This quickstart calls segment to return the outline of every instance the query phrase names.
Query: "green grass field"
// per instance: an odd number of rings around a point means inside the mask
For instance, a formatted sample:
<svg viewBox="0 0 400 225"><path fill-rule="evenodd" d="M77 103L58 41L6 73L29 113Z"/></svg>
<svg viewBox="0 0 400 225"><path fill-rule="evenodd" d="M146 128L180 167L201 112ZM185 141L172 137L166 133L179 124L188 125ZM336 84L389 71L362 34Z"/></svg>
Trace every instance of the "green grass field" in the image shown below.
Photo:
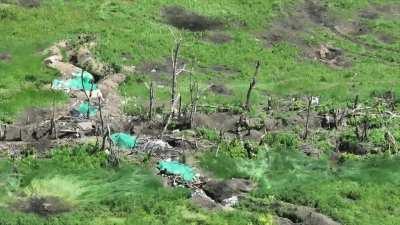
<svg viewBox="0 0 400 225"><path fill-rule="evenodd" d="M257 60L261 60L263 64L254 100L259 104L264 104L266 96L283 96L311 94L322 97L322 101L345 102L358 94L366 100L374 90L380 92L392 90L398 93L399 77L398 67L400 59L398 41L388 44L376 40L375 32L385 33L397 38L400 32L397 17L383 17L367 22L372 34L365 34L358 38L368 43L396 50L391 52L384 49L371 50L341 37L324 28L316 28L304 34L304 39L311 44L327 43L342 49L353 60L350 68L333 69L321 63L303 57L299 49L290 43L282 43L268 49L262 37L274 19L288 14L287 9L294 5L295 1L216 1L206 3L181 0L177 1L66 1L44 0L39 8L24 8L14 5L1 4L0 11L1 52L8 52L12 57L9 62L0 61L0 94L0 118L4 121L10 121L22 110L28 107L49 104L54 99L46 87L57 76L56 72L45 68L40 51L59 40L66 39L72 40L82 33L92 36L97 42L95 53L104 62L115 65L133 65L138 66L149 61L162 63L170 56L174 43L174 36L181 37L183 42L181 58L188 63L188 69L193 68L194 78L200 82L200 89L205 89L211 84L224 84L230 88L233 94L227 97L205 93L201 101L229 105L238 105L244 97ZM224 32L232 37L232 41L224 44L214 44L203 39L210 31L198 32L179 30L163 22L160 12L164 6L179 5L198 13L219 19L225 23ZM375 4L391 4L397 1L366 0L325 2L331 14L352 18L361 10ZM147 91L143 86L143 81L148 82L152 78L139 72L121 88L121 94L134 98L138 105L147 100ZM229 76L200 68L210 68L217 65L224 65L239 72ZM180 87L183 97L188 91L188 73L180 77ZM167 101L169 90L166 86L157 90L157 98L161 101ZM62 94L56 94L56 100L63 100ZM125 60L124 55L129 54L131 58Z"/></svg>
<svg viewBox="0 0 400 225"><path fill-rule="evenodd" d="M54 102L61 105L68 100L67 94L50 90L50 83L60 74L45 67L43 50L62 39L75 43L82 34L94 40L96 46L92 51L99 60L118 70L125 66L136 66L135 70L118 89L127 104L123 106L127 114L141 116L148 101L148 83L156 81L156 103L167 107L170 96L170 77L167 72L155 77L149 70L148 65L165 66L169 63L176 39L183 40L179 59L186 63L187 71L179 76L179 88L184 104L189 102L189 88L191 79L198 81L201 92L199 105L225 106L240 110L258 60L263 63L252 98L252 116L266 117L279 116L289 121L297 110L267 114L262 110L270 97L276 101L312 95L321 97L321 106L313 111L329 111L353 102L356 96L376 114L368 117L371 127L364 141L378 151L376 155L358 156L347 154L338 159L332 159L333 141L343 136L354 142L362 142L355 134L353 124L361 125L361 116L349 122L349 126L335 130L316 129L307 141L298 138L303 131L301 122L265 136L264 144L257 147L253 159L248 159L242 143L236 141L219 143L218 130L196 130L202 139L208 139L221 148L217 157L214 149L196 156L198 168L218 178L249 178L258 185L247 197L260 202L277 200L313 207L344 225L400 225L400 195L399 156L388 152L387 133L393 135L394 142L400 142L399 119L395 116L383 116L387 106L378 105L374 97L388 94L400 95L400 5L398 0L317 0L322 7L316 7L308 0L220 0L208 1L178 0L76 0L72 1L52 0L41 0L38 7L24 7L17 3L30 0L0 0L0 123L13 123L20 113L31 107L49 107ZM46 159L37 159L35 155L14 161L0 156L0 225L11 225L135 224L248 225L272 225L274 213L245 200L232 211L208 211L191 204L189 190L182 188L166 188L155 174L154 165L124 161L119 169L107 168L105 154L89 155L87 146L72 146L55 150ZM177 28L166 23L162 11L167 6L178 6L219 21L224 25L217 30L192 31ZM67 212L46 217L21 210L22 204L37 197L55 197L63 202ZM332 46L342 52L346 65L330 66L314 58L321 44ZM304 156L299 150L304 143L321 149L321 157L317 159ZM224 44L209 41L211 35L222 34L232 39ZM229 95L213 93L209 88L212 84L227 88ZM273 36L277 30L283 30L283 37ZM273 38L281 40L271 44ZM391 111L398 112L398 107Z"/></svg>
<svg viewBox="0 0 400 225"><path fill-rule="evenodd" d="M7 160L0 159L0 203L0 224L9 225L23 224L27 225L84 224L103 225L136 224L140 225L169 224L173 225L180 224L208 224L212 225L249 224L270 224L261 222L268 218L268 213L252 213L245 211L225 212L221 211L209 212L195 206L189 201L190 192L182 188L163 188L161 180L152 173L151 169L140 165L124 164L118 169L104 167L105 158L104 154L92 155L87 154L84 147L72 149L62 149L55 151L48 160L40 160L29 157L14 164ZM68 204L69 212L54 216L47 217L15 211L16 203L37 196L55 196Z"/></svg>

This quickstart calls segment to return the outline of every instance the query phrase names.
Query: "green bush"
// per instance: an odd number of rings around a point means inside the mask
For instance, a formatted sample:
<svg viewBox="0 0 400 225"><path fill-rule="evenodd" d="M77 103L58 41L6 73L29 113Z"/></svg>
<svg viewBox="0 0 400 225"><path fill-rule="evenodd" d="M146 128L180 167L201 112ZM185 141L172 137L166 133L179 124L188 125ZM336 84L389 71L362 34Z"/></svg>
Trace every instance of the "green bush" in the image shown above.
<svg viewBox="0 0 400 225"><path fill-rule="evenodd" d="M297 135L287 132L281 132L277 133L270 133L266 135L262 141L263 144L267 144L269 146L274 149L281 150L295 150L298 148L300 141Z"/></svg>

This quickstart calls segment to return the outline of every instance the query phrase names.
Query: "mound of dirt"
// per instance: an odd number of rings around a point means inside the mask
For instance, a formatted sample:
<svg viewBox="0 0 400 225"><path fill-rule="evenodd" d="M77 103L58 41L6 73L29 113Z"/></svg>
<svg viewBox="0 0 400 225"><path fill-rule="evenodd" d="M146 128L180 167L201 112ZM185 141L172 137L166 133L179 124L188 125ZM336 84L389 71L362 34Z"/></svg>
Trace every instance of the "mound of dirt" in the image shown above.
<svg viewBox="0 0 400 225"><path fill-rule="evenodd" d="M171 59L167 58L162 62L151 61L147 61L141 63L141 64L137 66L135 73L141 75L146 75L148 76L154 81L161 84L169 84L170 82L172 71L173 69ZM186 62L182 60L178 60L177 65L177 73L178 75L185 72L184 70L185 68Z"/></svg>
<svg viewBox="0 0 400 225"><path fill-rule="evenodd" d="M311 225L339 225L341 224L324 215L316 211L315 209L303 206L294 205L289 203L277 202L272 207L281 218L287 218L279 220L283 223L278 224L291 224L290 221L292 224Z"/></svg>
<svg viewBox="0 0 400 225"><path fill-rule="evenodd" d="M168 6L163 8L161 12L162 17L167 21L165 22L171 25L180 29L184 29L189 30L195 32L201 31L218 29L223 27L223 23L219 20L200 15L194 12L186 10L186 9L180 6Z"/></svg>
<svg viewBox="0 0 400 225"><path fill-rule="evenodd" d="M221 32L211 32L206 34L205 39L206 41L211 42L217 44L223 44L228 43L232 41L232 37L229 35L225 33Z"/></svg>
<svg viewBox="0 0 400 225"><path fill-rule="evenodd" d="M28 199L19 201L13 205L13 208L19 211L26 213L32 213L36 214L40 216L46 217L63 213L67 212L71 210L71 206L60 198L56 197L48 196L50 197L32 197Z"/></svg>
<svg viewBox="0 0 400 225"><path fill-rule="evenodd" d="M251 191L254 187L254 183L253 185L250 181L243 179L230 179L232 180L222 181L210 181L206 183L203 187L204 192L210 197L217 202L222 203L224 200L229 199L235 196L240 196Z"/></svg>
<svg viewBox="0 0 400 225"><path fill-rule="evenodd" d="M7 62L9 62L12 58L11 54L6 52L0 52L0 61Z"/></svg>
<svg viewBox="0 0 400 225"><path fill-rule="evenodd" d="M39 7L41 4L41 0L18 0L18 4L24 7L31 8Z"/></svg>
<svg viewBox="0 0 400 225"><path fill-rule="evenodd" d="M234 115L230 113L215 113L207 115L198 113L194 115L193 120L193 126L196 127L206 128L219 130L230 131L234 130L236 126L237 121L239 120L239 116L238 115Z"/></svg>
<svg viewBox="0 0 400 225"><path fill-rule="evenodd" d="M351 65L351 63L344 57L343 50L333 47L329 45L321 44L319 48L320 49L315 50L314 53L316 59L324 63L333 67L347 67Z"/></svg>
<svg viewBox="0 0 400 225"><path fill-rule="evenodd" d="M226 85L220 84L212 84L209 88L210 91L216 94L223 95L227 96L232 95L232 91L225 86Z"/></svg>
<svg viewBox="0 0 400 225"><path fill-rule="evenodd" d="M370 33L370 31L368 27L364 23L357 21L349 21L351 22L344 21L346 22L341 22L335 25L334 27L340 34L352 36L357 36L364 35Z"/></svg>
<svg viewBox="0 0 400 225"><path fill-rule="evenodd" d="M200 65L200 71L204 73L209 73L221 75L228 76L233 76L241 73L241 70L237 69L227 65L214 65L209 67Z"/></svg>

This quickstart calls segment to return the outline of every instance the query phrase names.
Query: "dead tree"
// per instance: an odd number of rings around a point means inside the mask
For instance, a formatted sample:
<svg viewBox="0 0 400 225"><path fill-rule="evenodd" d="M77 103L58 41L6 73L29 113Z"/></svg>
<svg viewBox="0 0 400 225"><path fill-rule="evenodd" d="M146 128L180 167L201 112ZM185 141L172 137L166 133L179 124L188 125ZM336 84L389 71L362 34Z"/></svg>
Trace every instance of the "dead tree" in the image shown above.
<svg viewBox="0 0 400 225"><path fill-rule="evenodd" d="M174 51L173 49L172 60L172 79L171 96L171 105L173 105L176 98L177 79L177 73L178 61L178 57L181 43L179 40L176 44Z"/></svg>
<svg viewBox="0 0 400 225"><path fill-rule="evenodd" d="M150 122L153 118L153 114L154 102L154 84L155 83L151 82L149 90L149 115L148 115Z"/></svg>
<svg viewBox="0 0 400 225"><path fill-rule="evenodd" d="M164 135L169 125L174 117L175 112L177 109L177 103L178 105L180 99L180 95L178 94L177 96L177 90L176 92L177 84L177 72L178 62L178 58L181 42L177 40L175 48L173 51L172 56L172 78L171 97L171 110L167 120L164 128L162 132L162 136Z"/></svg>
<svg viewBox="0 0 400 225"><path fill-rule="evenodd" d="M104 151L105 150L105 146L106 138L107 137L106 134L104 127L104 121L102 112L101 99L102 98L98 97L99 111L101 127L101 131L100 133L102 138L102 142L101 151Z"/></svg>
<svg viewBox="0 0 400 225"><path fill-rule="evenodd" d="M312 97L310 97L312 96L308 97L308 101L307 112L306 121L304 135L303 137L305 141L308 137L309 129L309 121L311 108L312 102Z"/></svg>
<svg viewBox="0 0 400 225"><path fill-rule="evenodd" d="M88 104L87 114L87 118L91 117L90 116L90 98L87 93L84 85L84 70L82 69L81 75L82 91L83 91L85 95L87 100L86 100ZM92 91L93 86L93 82L92 85L90 92L90 96Z"/></svg>
<svg viewBox="0 0 400 225"><path fill-rule="evenodd" d="M257 80L256 81L259 72L260 66L261 65L260 61L257 61L256 66L255 74L254 75L251 82L248 90L247 93L245 105L245 109L248 111L250 111L250 100L252 91L254 88L256 84Z"/></svg>
<svg viewBox="0 0 400 225"><path fill-rule="evenodd" d="M190 91L191 105L189 119L189 124L191 128L193 124L193 118L195 112L196 114L197 108L197 104L199 96L198 94L199 90L199 88L198 83L193 81L192 78L192 72L190 75Z"/></svg>
<svg viewBox="0 0 400 225"><path fill-rule="evenodd" d="M162 132L162 135L161 136L163 137L168 128L168 127L172 120L174 115L174 111L176 110L180 97L179 93L177 97L178 98L176 98L171 107L171 111L169 115L166 123Z"/></svg>
<svg viewBox="0 0 400 225"><path fill-rule="evenodd" d="M114 146L112 142L111 135L111 131L109 125L107 127L107 133L109 144L109 154L107 160L108 164L112 167L115 168L119 167L120 163L119 151L114 148Z"/></svg>
<svg viewBox="0 0 400 225"><path fill-rule="evenodd" d="M367 112L364 117L362 121L362 130L361 141L366 141L368 138L369 120L369 117Z"/></svg>
<svg viewBox="0 0 400 225"><path fill-rule="evenodd" d="M52 106L52 114L50 124L51 128L50 126L50 135L54 135L53 134L54 131L55 139L58 139L57 128L56 128L55 111L55 97L53 97Z"/></svg>

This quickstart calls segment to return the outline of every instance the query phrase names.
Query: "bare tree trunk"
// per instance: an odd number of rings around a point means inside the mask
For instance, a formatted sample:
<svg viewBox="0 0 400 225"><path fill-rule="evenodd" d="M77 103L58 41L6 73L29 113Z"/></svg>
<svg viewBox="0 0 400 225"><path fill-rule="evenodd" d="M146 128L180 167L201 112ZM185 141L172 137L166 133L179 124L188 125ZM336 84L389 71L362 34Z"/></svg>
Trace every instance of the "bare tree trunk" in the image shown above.
<svg viewBox="0 0 400 225"><path fill-rule="evenodd" d="M180 96L179 94L173 103L172 108L171 106L171 111L169 115L161 136L163 137L168 128L168 127L171 122L174 115L174 112L176 108L180 98Z"/></svg>
<svg viewBox="0 0 400 225"><path fill-rule="evenodd" d="M173 105L176 97L177 79L177 74L178 60L178 56L181 44L179 40L176 44L174 51L173 49L172 62L172 81L171 98L171 105Z"/></svg>
<svg viewBox="0 0 400 225"><path fill-rule="evenodd" d="M55 111L55 99L53 96L52 109L52 115L51 120L50 135L54 135L53 134L54 131L55 139L58 139L57 128L56 128Z"/></svg>
<svg viewBox="0 0 400 225"><path fill-rule="evenodd" d="M246 98L245 109L248 111L250 111L250 100L252 91L256 84L256 80L259 72L260 66L261 65L260 61L257 61L255 74L254 75L251 83L250 84L247 94Z"/></svg>
<svg viewBox="0 0 400 225"><path fill-rule="evenodd" d="M99 111L100 116L101 130L101 134L100 132L102 139L101 151L104 151L105 150L105 146L106 136L104 126L104 121L102 112L101 99L102 98L98 97Z"/></svg>
<svg viewBox="0 0 400 225"><path fill-rule="evenodd" d="M359 99L359 95L356 95L355 99L354 100L353 109L356 109L358 106Z"/></svg>
<svg viewBox="0 0 400 225"><path fill-rule="evenodd" d="M198 84L197 82L193 82L192 78L192 74L190 74L190 88L191 106L190 110L189 123L190 127L194 126L193 125L193 116L196 111L197 107L198 95L199 90L198 89Z"/></svg>
<svg viewBox="0 0 400 225"><path fill-rule="evenodd" d="M366 141L368 138L369 121L369 117L367 113L364 117L363 122L363 126L362 141Z"/></svg>
<svg viewBox="0 0 400 225"><path fill-rule="evenodd" d="M153 118L153 114L154 100L154 84L152 81L150 85L149 96L149 115L148 115L150 122Z"/></svg>
<svg viewBox="0 0 400 225"><path fill-rule="evenodd" d="M182 107L182 97L180 97L178 103L178 119L181 119Z"/></svg>
<svg viewBox="0 0 400 225"><path fill-rule="evenodd" d="M87 114L87 118L91 117L90 116L90 99L87 93L86 92L84 85L84 71L82 68L81 77L82 89L87 99L88 107ZM92 82L92 87L90 88L93 88L93 84ZM91 91L90 92L91 94Z"/></svg>
<svg viewBox="0 0 400 225"><path fill-rule="evenodd" d="M309 120L311 108L312 101L312 97L310 97L312 96L308 97L308 101L307 114L305 128L304 136L303 137L305 141L308 137L309 124Z"/></svg>

